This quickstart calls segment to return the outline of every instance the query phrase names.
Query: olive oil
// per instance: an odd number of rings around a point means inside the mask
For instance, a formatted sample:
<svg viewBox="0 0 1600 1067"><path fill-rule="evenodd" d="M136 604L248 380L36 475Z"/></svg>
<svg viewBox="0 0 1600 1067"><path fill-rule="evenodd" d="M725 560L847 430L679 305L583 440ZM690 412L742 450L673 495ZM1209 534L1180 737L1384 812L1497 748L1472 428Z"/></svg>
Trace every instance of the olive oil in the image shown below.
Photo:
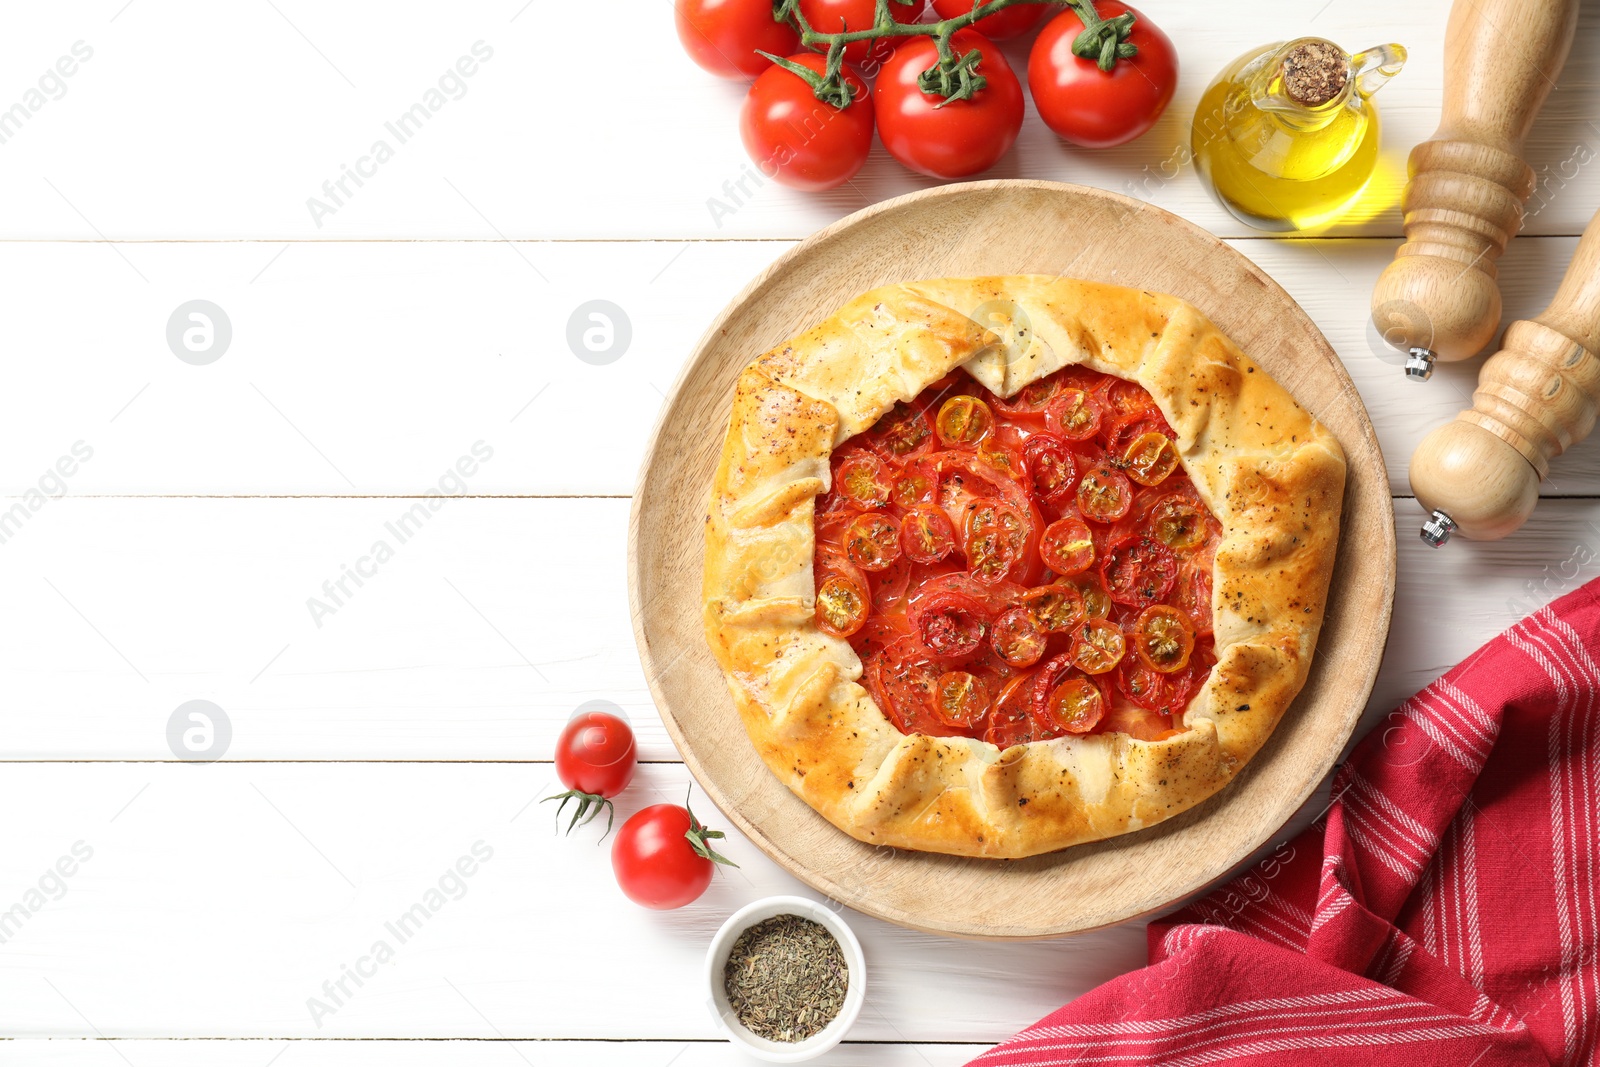
<svg viewBox="0 0 1600 1067"><path fill-rule="evenodd" d="M1225 67L1202 96L1192 127L1192 149L1198 170L1223 206L1248 225L1272 231L1314 230L1335 221L1362 193L1376 168L1381 127L1371 96L1405 64L1405 49L1388 44L1354 56L1320 38L1303 38L1250 51Z"/></svg>

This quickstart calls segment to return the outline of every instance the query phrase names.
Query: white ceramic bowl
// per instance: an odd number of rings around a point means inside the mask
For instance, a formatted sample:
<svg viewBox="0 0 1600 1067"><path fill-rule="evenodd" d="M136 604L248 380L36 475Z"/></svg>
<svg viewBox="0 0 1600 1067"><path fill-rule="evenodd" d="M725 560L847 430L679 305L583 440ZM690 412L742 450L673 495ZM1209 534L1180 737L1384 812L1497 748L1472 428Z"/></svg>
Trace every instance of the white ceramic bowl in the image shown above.
<svg viewBox="0 0 1600 1067"><path fill-rule="evenodd" d="M865 958L854 932L829 907L799 896L776 896L760 899L738 910L724 922L712 941L706 957L706 975L709 1010L730 1041L760 1059L778 1063L797 1063L813 1059L836 1046L854 1023L864 1002L866 987ZM802 1042L779 1042L760 1037L741 1025L728 1000L724 983L724 967L734 944L744 930L769 918L786 914L798 915L821 924L835 937L843 953L849 974L846 996L839 1015L825 1028Z"/></svg>

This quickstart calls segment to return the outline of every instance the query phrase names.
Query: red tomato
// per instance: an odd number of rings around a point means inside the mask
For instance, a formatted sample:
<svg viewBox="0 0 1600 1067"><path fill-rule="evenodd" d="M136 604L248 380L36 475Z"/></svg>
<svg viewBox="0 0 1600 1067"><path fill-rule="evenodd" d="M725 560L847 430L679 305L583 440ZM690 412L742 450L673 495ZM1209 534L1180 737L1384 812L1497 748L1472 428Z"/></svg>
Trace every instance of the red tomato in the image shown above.
<svg viewBox="0 0 1600 1067"><path fill-rule="evenodd" d="M981 603L958 593L942 592L920 601L911 608L910 618L925 647L935 655L948 659L960 659L971 655L979 649L987 633L986 613Z"/></svg>
<svg viewBox="0 0 1600 1067"><path fill-rule="evenodd" d="M876 513L866 513L856 517L844 531L844 543L847 555L851 562L865 571L876 572L887 570L901 557L900 525L891 517Z"/></svg>
<svg viewBox="0 0 1600 1067"><path fill-rule="evenodd" d="M972 28L994 41L1007 40L1024 35L1035 29L1052 10L1052 5L1045 3L1024 3L1006 9L978 20ZM933 0L933 8L940 19L946 19L971 12L985 0Z"/></svg>
<svg viewBox="0 0 1600 1067"><path fill-rule="evenodd" d="M1068 516L1047 526L1040 541L1040 549L1045 565L1057 575L1070 576L1083 572L1093 564L1095 555L1093 538L1087 525L1080 519Z"/></svg>
<svg viewBox="0 0 1600 1067"><path fill-rule="evenodd" d="M989 723L982 738L1002 750L1038 739L1043 735L1032 713L1032 700L1037 674L1023 674L1007 682L993 702L989 717Z"/></svg>
<svg viewBox="0 0 1600 1067"><path fill-rule="evenodd" d="M1195 643L1195 635L1192 625L1183 613L1177 609L1163 604L1154 604L1141 611L1132 634L1134 648L1139 659L1156 671L1170 675L1188 666Z"/></svg>
<svg viewBox="0 0 1600 1067"><path fill-rule="evenodd" d="M963 729L970 728L980 721L989 710L989 692L982 679L965 671L943 673L937 680L934 689L933 713L949 726Z"/></svg>
<svg viewBox="0 0 1600 1067"><path fill-rule="evenodd" d="M1178 571L1177 561L1169 549L1152 538L1136 534L1122 539L1109 548L1101 565L1101 575L1111 599L1118 603L1142 609L1165 597L1174 585Z"/></svg>
<svg viewBox="0 0 1600 1067"><path fill-rule="evenodd" d="M866 578L849 560L845 553L833 545L819 543L815 553L814 576L816 584L816 598L815 616L819 629L832 636L848 637L860 630L866 621L870 606L870 590Z"/></svg>
<svg viewBox="0 0 1600 1067"><path fill-rule="evenodd" d="M865 442L888 461L903 463L927 452L932 446L933 434L926 415L920 407L898 401L890 410L882 416L862 437Z"/></svg>
<svg viewBox="0 0 1600 1067"><path fill-rule="evenodd" d="M948 398L940 407L935 420L935 431L941 445L947 448L973 448L991 433L995 424L993 412L981 399L963 394Z"/></svg>
<svg viewBox="0 0 1600 1067"><path fill-rule="evenodd" d="M1056 503L1066 497L1076 483L1077 477L1076 461L1073 453L1065 440L1049 433L1036 433L1029 437L1024 446L1023 457L1029 486L1037 498L1046 503Z"/></svg>
<svg viewBox="0 0 1600 1067"><path fill-rule="evenodd" d="M883 507L888 501L893 487L892 473L883 461L865 448L846 448L834 453L832 461L832 477L839 496L846 502L865 508Z"/></svg>
<svg viewBox="0 0 1600 1067"><path fill-rule="evenodd" d="M725 836L721 831L710 830L700 824L688 808L674 804L657 804L644 808L626 820L613 845L612 860L616 880L627 898L644 907L661 910L680 908L700 897L710 883L715 862L736 866L713 850L708 842Z"/></svg>
<svg viewBox="0 0 1600 1067"><path fill-rule="evenodd" d="M1098 523L1112 523L1124 517L1132 505L1132 489L1126 476L1121 471L1102 465L1085 474L1079 482L1077 497L1078 507L1085 518Z"/></svg>
<svg viewBox="0 0 1600 1067"><path fill-rule="evenodd" d="M972 508L967 517L965 545L969 573L981 581L1017 580L1027 568L1034 527L1028 514L1014 505L1001 501L983 501Z"/></svg>
<svg viewBox="0 0 1600 1067"><path fill-rule="evenodd" d="M947 516L941 509L929 506L919 506L907 514L901 525L901 544L906 557L917 563L929 564L937 562L955 550L954 532Z"/></svg>
<svg viewBox="0 0 1600 1067"><path fill-rule="evenodd" d="M603 808L608 812L608 833L613 815L611 801L629 784L635 769L635 739L630 726L620 718L605 711L587 711L573 715L556 740L555 766L558 777L568 790L545 800L559 800L557 819L569 800L578 800L578 807L567 828L568 832L581 822L586 824Z"/></svg>
<svg viewBox="0 0 1600 1067"><path fill-rule="evenodd" d="M1149 432L1138 435L1124 450L1123 459L1128 477L1144 486L1155 486L1166 480L1179 467L1179 459L1174 442L1167 436L1158 432Z"/></svg>
<svg viewBox="0 0 1600 1067"><path fill-rule="evenodd" d="M767 70L772 64L756 50L787 56L799 47L799 34L787 23L774 20L771 0L675 0L675 20L679 38L690 57L702 68L715 75L727 78L753 78Z"/></svg>
<svg viewBox="0 0 1600 1067"><path fill-rule="evenodd" d="M1184 494L1174 493L1161 498L1152 505L1147 513L1146 525L1153 536L1174 551L1187 552L1201 546L1209 533L1206 512L1197 501Z"/></svg>
<svg viewBox="0 0 1600 1067"><path fill-rule="evenodd" d="M1126 651L1126 640L1120 629L1114 624L1105 619L1087 618L1079 626L1074 636L1072 659L1074 665L1087 674L1098 675L1111 671L1123 658Z"/></svg>
<svg viewBox="0 0 1600 1067"><path fill-rule="evenodd" d="M1106 701L1100 688L1085 677L1069 677L1053 689L1048 695L1046 706L1046 719L1053 727L1064 732L1077 734L1088 733L1098 724L1106 709Z"/></svg>
<svg viewBox="0 0 1600 1067"><path fill-rule="evenodd" d="M935 503L939 486L940 472L935 462L918 460L910 464L896 478L891 491L891 500L900 507L910 509L919 505L930 505Z"/></svg>
<svg viewBox="0 0 1600 1067"><path fill-rule="evenodd" d="M1084 441L1095 436L1101 425L1102 413L1098 402L1086 390L1075 388L1064 389L1047 404L1045 411L1046 426L1055 434L1072 441Z"/></svg>
<svg viewBox="0 0 1600 1067"><path fill-rule="evenodd" d="M1045 633L1065 633L1070 631L1089 615L1081 590L1075 585L1064 581L1028 590L1021 598L1022 604L1037 627Z"/></svg>
<svg viewBox="0 0 1600 1067"><path fill-rule="evenodd" d="M875 25L876 0L799 0L799 11L814 31L827 33L868 29ZM844 62L862 68L869 78L877 76L879 69L894 50L897 37L851 42L844 49ZM890 0L888 6L892 18L899 23L916 22L923 8L922 0L904 4L896 0Z"/></svg>
<svg viewBox="0 0 1600 1067"><path fill-rule="evenodd" d="M969 29L955 33L951 42L959 55L977 49L981 55L977 70L988 82L969 99L946 101L923 92L918 83L920 73L938 64L937 47L929 37L911 38L893 53L876 80L874 95L880 138L891 155L911 169L936 178L951 179L971 176L992 167L1012 146L1021 127L1025 107L1019 83L997 46Z"/></svg>
<svg viewBox="0 0 1600 1067"><path fill-rule="evenodd" d="M996 654L1009 665L1016 667L1028 667L1042 659L1047 647L1047 638L1029 610L1020 606L1006 611L997 618L991 628L991 644Z"/></svg>
<svg viewBox="0 0 1600 1067"><path fill-rule="evenodd" d="M740 127L745 150L763 173L790 187L811 191L827 189L844 183L859 171L870 151L873 133L873 102L862 79L847 67L840 75L855 91L850 104L842 109L817 98L810 85L798 74L773 64L752 84L741 111ZM821 74L826 70L825 58L811 53L789 56L790 61Z"/></svg>
<svg viewBox="0 0 1600 1067"><path fill-rule="evenodd" d="M1117 0L1096 0L1095 6L1101 19L1108 21L1130 11L1136 17L1128 41L1138 52L1130 58L1117 58L1110 72L1103 72L1095 61L1073 55L1072 44L1086 28L1076 12L1068 8L1047 23L1032 46L1028 68L1029 87L1037 109L1045 124L1067 141L1087 148L1103 148L1125 143L1149 131L1172 99L1177 81L1177 55L1170 39L1147 18Z"/></svg>
<svg viewBox="0 0 1600 1067"><path fill-rule="evenodd" d="M935 716L934 701L937 684L947 668L933 659L915 635L893 643L863 669L864 683L886 716L904 734L922 733L932 736L947 736L957 731Z"/></svg>
<svg viewBox="0 0 1600 1067"><path fill-rule="evenodd" d="M1214 631L1213 585L1211 568L1185 564L1181 567L1171 602L1187 615L1197 634L1210 634Z"/></svg>

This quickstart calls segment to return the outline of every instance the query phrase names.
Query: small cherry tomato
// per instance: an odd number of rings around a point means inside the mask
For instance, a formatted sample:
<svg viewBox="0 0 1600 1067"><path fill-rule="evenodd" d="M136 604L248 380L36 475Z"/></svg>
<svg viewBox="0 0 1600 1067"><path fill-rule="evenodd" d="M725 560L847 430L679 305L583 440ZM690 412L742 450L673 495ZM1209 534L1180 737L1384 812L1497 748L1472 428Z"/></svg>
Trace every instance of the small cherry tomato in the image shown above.
<svg viewBox="0 0 1600 1067"><path fill-rule="evenodd" d="M867 617L869 594L865 588L840 575L834 575L825 579L816 594L816 617L819 628L825 633L839 637L848 637L860 630Z"/></svg>
<svg viewBox="0 0 1600 1067"><path fill-rule="evenodd" d="M957 593L942 592L922 600L911 612L913 623L925 647L934 654L945 659L959 659L972 655L980 648L988 632L984 609L978 601Z"/></svg>
<svg viewBox="0 0 1600 1067"><path fill-rule="evenodd" d="M988 169L1010 150L1023 123L1024 103L1019 82L997 46L972 30L961 30L952 36L953 51L964 56L976 50L980 55L975 72L987 82L968 99L946 99L924 92L918 81L923 73L939 64L938 48L931 38L919 35L899 46L884 64L874 86L874 102L880 137L887 151L908 168L935 178L952 179L967 177Z"/></svg>
<svg viewBox="0 0 1600 1067"><path fill-rule="evenodd" d="M1149 710L1158 710L1164 706L1168 687L1166 675L1153 669L1137 656L1125 657L1118 669L1116 677L1117 688L1136 704Z"/></svg>
<svg viewBox="0 0 1600 1067"><path fill-rule="evenodd" d="M813 29L820 32L858 31L873 28L876 18L876 0L800 0L799 10ZM844 49L844 61L860 68L870 77L877 77L881 67L894 50L896 37L850 42ZM909 3L890 0L888 7L892 18L899 23L916 22L924 7L921 0Z"/></svg>
<svg viewBox="0 0 1600 1067"><path fill-rule="evenodd" d="M1120 629L1107 619L1088 618L1081 623L1075 632L1072 653L1072 663L1086 674L1097 675L1111 671L1122 659L1126 650L1125 638Z"/></svg>
<svg viewBox="0 0 1600 1067"><path fill-rule="evenodd" d="M1214 618L1212 572L1210 568L1186 563L1181 567L1171 602L1188 617L1197 634L1204 635L1214 633Z"/></svg>
<svg viewBox="0 0 1600 1067"><path fill-rule="evenodd" d="M984 740L1004 750L1013 746L1027 743L1040 738L1042 734L1032 712L1033 696L1037 675L1023 674L1009 680L994 699L989 716L989 724L984 733Z"/></svg>
<svg viewBox="0 0 1600 1067"><path fill-rule="evenodd" d="M966 395L957 395L946 400L941 406L935 420L935 431L941 444L947 447L967 448L974 447L991 433L994 427L994 416L988 405L978 398Z"/></svg>
<svg viewBox="0 0 1600 1067"><path fill-rule="evenodd" d="M1076 11L1066 9L1046 24L1031 48L1027 74L1035 106L1046 125L1067 141L1087 148L1102 148L1126 143L1151 129L1174 95L1178 71L1177 54L1169 38L1144 16L1117 0L1094 0L1099 18L1107 22L1132 13L1134 20L1126 41L1137 53L1127 57L1111 54L1111 70L1103 70L1096 59L1080 58L1071 50L1086 28Z"/></svg>
<svg viewBox="0 0 1600 1067"><path fill-rule="evenodd" d="M559 800L557 819L569 801L576 800L579 805L567 827L569 833L577 825L591 821L603 807L608 813L608 834L615 814L610 800L621 793L634 775L636 750L634 734L626 721L605 711L592 710L575 714L564 727L556 742L555 767L558 778L568 790L544 800Z"/></svg>
<svg viewBox="0 0 1600 1067"><path fill-rule="evenodd" d="M863 681L884 713L900 732L908 735L920 733L935 736L948 736L953 730L934 714L934 696L938 680L949 668L930 656L917 637L911 636L897 641L863 668Z"/></svg>
<svg viewBox="0 0 1600 1067"><path fill-rule="evenodd" d="M901 508L911 509L920 505L932 505L936 502L939 483L939 472L931 461L918 461L911 464L895 478L891 492L891 501Z"/></svg>
<svg viewBox="0 0 1600 1067"><path fill-rule="evenodd" d="M882 416L863 436L866 443L886 459L902 463L926 453L932 447L933 433L926 415L919 407L898 401L889 411Z"/></svg>
<svg viewBox="0 0 1600 1067"><path fill-rule="evenodd" d="M644 907L660 910L682 908L700 897L711 882L714 864L737 865L714 851L710 842L724 837L723 832L705 828L687 807L671 804L656 804L638 811L624 823L612 847L612 862L618 885L629 899Z"/></svg>
<svg viewBox="0 0 1600 1067"><path fill-rule="evenodd" d="M1121 472L1111 467L1099 466L1083 475L1078 485L1077 496L1078 507L1083 516L1090 521L1109 524L1123 518L1128 512L1132 503L1132 491L1128 478Z"/></svg>
<svg viewBox="0 0 1600 1067"><path fill-rule="evenodd" d="M1031 522L1028 515L1017 506L1001 501L984 501L975 506L969 513L966 525L965 551L969 572L980 581L991 583L1009 579L1025 570Z"/></svg>
<svg viewBox="0 0 1600 1067"><path fill-rule="evenodd" d="M901 523L900 532L901 545L906 557L917 563L928 564L937 562L956 550L954 532L947 516L942 510L931 506L918 506L907 514Z"/></svg>
<svg viewBox="0 0 1600 1067"><path fill-rule="evenodd" d="M771 64L758 50L777 55L788 55L799 47L799 35L788 23L774 20L771 0L675 0L675 19L678 36L687 53L702 68L719 77L738 79L755 78L770 68Z"/></svg>
<svg viewBox="0 0 1600 1067"><path fill-rule="evenodd" d="M1056 503L1065 498L1077 482L1077 469L1074 455L1066 441L1048 433L1037 433L1029 437L1024 445L1023 458L1029 484L1036 497L1047 503Z"/></svg>
<svg viewBox="0 0 1600 1067"><path fill-rule="evenodd" d="M861 514L849 524L843 536L848 559L862 569L871 572L884 571L898 560L901 554L900 527L894 519L877 513Z"/></svg>
<svg viewBox="0 0 1600 1067"><path fill-rule="evenodd" d="M1187 552L1200 546L1206 539L1208 532L1205 512L1199 504L1185 495L1173 494L1161 498L1152 505L1147 515L1146 525L1152 535L1160 542L1176 552Z"/></svg>
<svg viewBox="0 0 1600 1067"><path fill-rule="evenodd" d="M1127 477L1143 486L1155 486L1166 480L1178 467L1179 459L1174 442L1164 434L1152 432L1142 434L1128 445L1123 455Z"/></svg>
<svg viewBox="0 0 1600 1067"><path fill-rule="evenodd" d="M1045 408L1046 425L1051 432L1067 440L1082 441L1090 439L1098 432L1102 419L1102 412L1094 397L1084 390L1077 388L1068 388L1062 390Z"/></svg>
<svg viewBox="0 0 1600 1067"><path fill-rule="evenodd" d="M1087 525L1079 518L1068 516L1050 524L1044 531L1040 543L1040 551L1045 564L1051 571L1061 576L1076 575L1088 569L1094 563L1095 553L1093 537Z"/></svg>
<svg viewBox="0 0 1600 1067"><path fill-rule="evenodd" d="M1074 629L1087 615L1084 599L1076 586L1066 582L1059 582L1027 590L1021 597L1022 606L1037 627L1045 633L1065 633Z"/></svg>
<svg viewBox="0 0 1600 1067"><path fill-rule="evenodd" d="M1007 412L1019 416L1042 416L1050 400L1057 396L1063 388L1062 380L1059 375L1053 375L1034 381L1025 386L1009 401L1002 405Z"/></svg>
<svg viewBox="0 0 1600 1067"><path fill-rule="evenodd" d="M846 66L840 76L853 91L849 104L843 108L817 98L811 85L797 74L775 63L759 76L749 90L741 110L740 129L746 152L762 173L789 187L814 192L839 186L859 172L871 148L874 127L872 98L862 78ZM788 57L788 61L822 76L827 68L825 58L810 52Z"/></svg>
<svg viewBox="0 0 1600 1067"><path fill-rule="evenodd" d="M1107 551L1101 567L1101 575L1111 599L1118 603L1141 609L1166 596L1176 581L1178 565L1171 551L1158 541L1142 535L1133 535L1120 540Z"/></svg>
<svg viewBox="0 0 1600 1067"><path fill-rule="evenodd" d="M935 683L933 705L934 714L948 725L957 728L970 728L983 718L989 708L989 693L983 680L964 670L942 674Z"/></svg>
<svg viewBox="0 0 1600 1067"><path fill-rule="evenodd" d="M1019 606L1007 610L998 617L991 628L991 644L997 655L1008 664L1015 667L1029 667L1041 660L1047 648L1047 638L1027 608Z"/></svg>
<svg viewBox="0 0 1600 1067"><path fill-rule="evenodd" d="M1022 3L981 18L971 28L993 41L1007 40L1027 34L1036 28L1052 11L1052 5L1045 3ZM941 20L969 13L985 0L933 0L933 9Z"/></svg>
<svg viewBox="0 0 1600 1067"><path fill-rule="evenodd" d="M837 490L844 500L861 508L879 508L887 504L893 485L892 473L880 458L863 449L848 449L835 456L833 476Z"/></svg>
<svg viewBox="0 0 1600 1067"><path fill-rule="evenodd" d="M1050 691L1046 709L1047 720L1056 728L1068 733L1081 734L1090 732L1100 721L1105 711L1105 700L1100 688L1084 677L1070 677Z"/></svg>
<svg viewBox="0 0 1600 1067"><path fill-rule="evenodd" d="M1178 609L1162 604L1155 604L1144 609L1137 619L1133 633L1133 644L1138 657L1153 669L1168 674L1181 670L1188 665L1196 641L1192 625Z"/></svg>
<svg viewBox="0 0 1600 1067"><path fill-rule="evenodd" d="M1061 579L1053 584L1071 587L1082 599L1084 613L1086 617L1104 618L1109 616L1112 604L1111 600L1098 574L1090 572L1073 577Z"/></svg>

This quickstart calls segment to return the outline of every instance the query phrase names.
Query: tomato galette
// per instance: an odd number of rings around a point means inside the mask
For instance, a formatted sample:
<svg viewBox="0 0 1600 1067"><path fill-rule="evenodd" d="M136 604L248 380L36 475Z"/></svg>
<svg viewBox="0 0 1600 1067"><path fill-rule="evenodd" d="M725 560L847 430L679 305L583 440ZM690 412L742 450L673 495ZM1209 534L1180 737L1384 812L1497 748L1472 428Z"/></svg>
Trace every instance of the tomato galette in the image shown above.
<svg viewBox="0 0 1600 1067"><path fill-rule="evenodd" d="M858 297L827 321L755 360L740 377L708 516L704 587L706 631L752 742L772 772L832 823L862 841L971 856L1022 857L1135 830L1183 811L1219 790L1264 743L1305 680L1320 626L1337 541L1345 465L1335 438L1189 304L1170 296L1070 280L1022 276L931 281L886 287Z"/></svg>

